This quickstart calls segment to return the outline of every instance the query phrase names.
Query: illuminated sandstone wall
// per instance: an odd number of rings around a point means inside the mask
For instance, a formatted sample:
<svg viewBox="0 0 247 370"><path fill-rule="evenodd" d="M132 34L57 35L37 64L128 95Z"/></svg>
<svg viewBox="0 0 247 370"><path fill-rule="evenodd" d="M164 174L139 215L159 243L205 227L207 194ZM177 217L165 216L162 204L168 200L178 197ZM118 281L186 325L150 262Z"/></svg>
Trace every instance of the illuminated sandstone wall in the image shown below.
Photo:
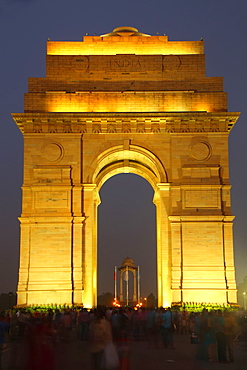
<svg viewBox="0 0 247 370"><path fill-rule="evenodd" d="M110 177L118 173L135 173L145 178L154 188L154 201L157 211L157 272L159 305L165 306L180 301L215 302L221 303L236 302L236 291L232 235L232 221L228 164L228 135L240 114L227 112L227 95L223 90L223 77L206 77L203 41L172 42L165 36L147 36L132 28L120 28L107 35L84 37L82 42L47 42L46 78L29 78L29 89L25 96L24 113L12 114L24 137L24 163L23 204L21 218L21 236L18 304L47 303L83 303L88 307L96 306L97 288L97 210L100 186Z"/></svg>

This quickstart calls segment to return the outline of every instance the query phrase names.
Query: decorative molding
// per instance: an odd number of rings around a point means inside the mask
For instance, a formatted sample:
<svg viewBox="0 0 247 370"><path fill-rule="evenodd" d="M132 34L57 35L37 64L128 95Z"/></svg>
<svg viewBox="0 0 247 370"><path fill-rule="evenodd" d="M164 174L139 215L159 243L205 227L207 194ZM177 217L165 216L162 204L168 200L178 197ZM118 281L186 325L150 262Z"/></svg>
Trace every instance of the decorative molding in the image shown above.
<svg viewBox="0 0 247 370"><path fill-rule="evenodd" d="M209 159L211 157L212 151L211 145L206 141L204 140L197 140L191 144L190 151L190 157L198 161L205 161Z"/></svg>
<svg viewBox="0 0 247 370"><path fill-rule="evenodd" d="M165 55L167 56L163 56L163 67L165 72L173 72L177 71L180 67L181 63L181 60L179 56L177 55Z"/></svg>
<svg viewBox="0 0 247 370"><path fill-rule="evenodd" d="M101 127L101 125L99 124L93 124L92 127L92 132L95 133L101 133L102 132Z"/></svg>
<svg viewBox="0 0 247 370"><path fill-rule="evenodd" d="M68 124L68 123L64 125L63 128L63 132L66 133L71 133L72 131L71 124Z"/></svg>
<svg viewBox="0 0 247 370"><path fill-rule="evenodd" d="M174 123L170 122L171 123L167 123L166 127L166 131L167 133L171 133L175 132L175 127Z"/></svg>
<svg viewBox="0 0 247 370"><path fill-rule="evenodd" d="M107 127L107 133L116 133L117 132L116 129L116 125L114 124L108 124Z"/></svg>
<svg viewBox="0 0 247 370"><path fill-rule="evenodd" d="M184 112L180 113L155 113L151 114L137 113L128 114L94 113L38 113L26 113L12 114L13 118L23 133L32 133L36 134L47 133L64 133L68 134L101 133L145 133L175 133L224 132L229 132L239 117L239 113L215 113Z"/></svg>
<svg viewBox="0 0 247 370"><path fill-rule="evenodd" d="M151 124L151 131L154 133L160 133L160 125L156 123L152 123L154 124Z"/></svg>
<svg viewBox="0 0 247 370"><path fill-rule="evenodd" d="M42 133L42 125L40 124L34 124L33 127L33 132L36 133Z"/></svg>
<svg viewBox="0 0 247 370"><path fill-rule="evenodd" d="M137 123L136 128L136 132L139 133L145 133L146 131L145 124L143 123Z"/></svg>
<svg viewBox="0 0 247 370"><path fill-rule="evenodd" d="M48 127L48 132L51 133L57 133L57 125L55 124L49 124Z"/></svg>
<svg viewBox="0 0 247 370"><path fill-rule="evenodd" d="M181 132L190 132L189 124L186 122L181 122L180 127Z"/></svg>
<svg viewBox="0 0 247 370"><path fill-rule="evenodd" d="M131 125L128 123L123 123L122 126L122 132L125 133L130 133L131 131Z"/></svg>
<svg viewBox="0 0 247 370"><path fill-rule="evenodd" d="M210 131L213 132L219 132L220 131L219 126L219 122L217 122L213 121L215 122L210 122Z"/></svg>

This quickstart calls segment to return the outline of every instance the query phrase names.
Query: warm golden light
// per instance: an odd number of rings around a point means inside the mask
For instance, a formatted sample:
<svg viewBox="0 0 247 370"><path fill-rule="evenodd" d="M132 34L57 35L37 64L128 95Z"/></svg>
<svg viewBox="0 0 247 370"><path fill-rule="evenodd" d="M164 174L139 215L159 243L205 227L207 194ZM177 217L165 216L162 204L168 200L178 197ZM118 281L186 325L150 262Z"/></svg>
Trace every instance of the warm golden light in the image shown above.
<svg viewBox="0 0 247 370"><path fill-rule="evenodd" d="M170 112L213 111L226 110L226 96L222 100L222 95L211 94L203 94L180 92L175 93L167 92L137 92L133 93L120 91L122 92L104 92L104 94L95 92L88 92L68 94L60 93L49 93L42 101L39 105L42 111L51 112L137 112ZM28 96L25 101L28 105Z"/></svg>
<svg viewBox="0 0 247 370"><path fill-rule="evenodd" d="M24 178L22 190L21 239L18 293L18 304L81 304L88 309L97 305L97 208L100 202L99 192L103 184L111 177L121 173L131 173L141 176L150 183L154 191L153 201L156 207L157 273L158 306L168 307L173 302L236 302L236 289L233 246L232 223L228 160L228 135L240 113L228 113L227 94L223 90L223 77L206 77L204 41L169 41L167 36L149 36L132 27L117 27L112 32L99 36L87 36L80 42L65 42L47 41L46 78L29 78L28 91L25 95L24 113L12 115L24 136ZM120 303L115 299L113 303L116 308ZM135 309L143 304L139 301Z"/></svg>
<svg viewBox="0 0 247 370"><path fill-rule="evenodd" d="M114 298L113 305L115 307L121 307L121 306L118 300L116 299L118 298Z"/></svg>
<svg viewBox="0 0 247 370"><path fill-rule="evenodd" d="M109 38L89 36L90 37L84 37L84 42L53 42L51 41L47 42L47 55L108 55L125 54L148 55L156 54L168 55L172 54L176 55L189 54L202 54L204 51L204 43L201 41L178 41L171 42L163 41L162 37L153 36L149 37L124 37L123 41L114 37Z"/></svg>
<svg viewBox="0 0 247 370"><path fill-rule="evenodd" d="M134 308L136 310L139 308L141 308L143 304L141 303L143 302L139 302L139 304L138 302Z"/></svg>

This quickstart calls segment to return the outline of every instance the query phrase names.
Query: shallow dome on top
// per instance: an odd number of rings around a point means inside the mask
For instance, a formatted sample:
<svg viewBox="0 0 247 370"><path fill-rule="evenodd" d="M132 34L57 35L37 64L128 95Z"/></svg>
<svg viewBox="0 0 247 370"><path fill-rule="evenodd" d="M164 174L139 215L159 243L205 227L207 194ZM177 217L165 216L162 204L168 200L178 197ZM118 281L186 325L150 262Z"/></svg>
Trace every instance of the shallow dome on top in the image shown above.
<svg viewBox="0 0 247 370"><path fill-rule="evenodd" d="M121 267L131 267L135 268L135 266L134 262L131 258L127 257L122 261Z"/></svg>
<svg viewBox="0 0 247 370"><path fill-rule="evenodd" d="M134 28L135 27L124 26L122 27L118 27L113 30L113 32L121 32L119 33L124 32L133 32L131 33L135 32L139 32L138 29Z"/></svg>
<svg viewBox="0 0 247 370"><path fill-rule="evenodd" d="M136 28L128 26L121 26L123 27L118 27L116 28L111 32L107 34L101 35L101 37L112 36L148 36L146 37L150 36L150 35L139 32Z"/></svg>

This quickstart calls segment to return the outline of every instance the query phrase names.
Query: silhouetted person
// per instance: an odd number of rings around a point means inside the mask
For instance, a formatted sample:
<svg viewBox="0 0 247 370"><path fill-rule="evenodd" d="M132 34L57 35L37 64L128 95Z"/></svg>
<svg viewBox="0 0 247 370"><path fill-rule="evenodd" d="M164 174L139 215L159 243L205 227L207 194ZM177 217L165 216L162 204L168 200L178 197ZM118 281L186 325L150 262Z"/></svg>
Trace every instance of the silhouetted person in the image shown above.
<svg viewBox="0 0 247 370"><path fill-rule="evenodd" d="M95 312L95 319L91 323L89 329L89 338L91 343L92 365L92 370L102 370L102 365L104 350L105 347L108 342L112 341L112 336L110 323L105 319L103 311L100 310Z"/></svg>
<svg viewBox="0 0 247 370"><path fill-rule="evenodd" d="M222 363L226 363L227 362L226 355L226 344L225 325L225 321L221 310L218 310L218 312L214 319L214 325L216 338L218 351L218 361Z"/></svg>
<svg viewBox="0 0 247 370"><path fill-rule="evenodd" d="M3 347L4 345L5 335L8 330L8 328L9 326L3 313L0 313L0 370L1 368L1 360Z"/></svg>

